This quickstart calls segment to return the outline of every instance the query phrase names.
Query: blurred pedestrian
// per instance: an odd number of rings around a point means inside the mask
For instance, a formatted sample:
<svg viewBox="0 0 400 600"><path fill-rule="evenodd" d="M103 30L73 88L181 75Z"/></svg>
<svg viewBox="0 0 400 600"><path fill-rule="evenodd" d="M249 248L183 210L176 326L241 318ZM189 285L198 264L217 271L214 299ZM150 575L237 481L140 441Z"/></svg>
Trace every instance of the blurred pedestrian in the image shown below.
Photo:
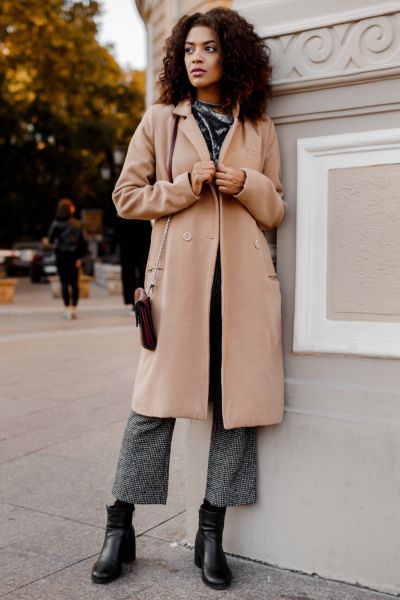
<svg viewBox="0 0 400 600"><path fill-rule="evenodd" d="M117 237L120 247L123 293L123 297L125 305L131 305L133 314L134 296L134 290L138 287L144 287L146 266L150 245L151 235L152 229L150 221L117 218Z"/></svg>
<svg viewBox="0 0 400 600"><path fill-rule="evenodd" d="M142 346L135 379L131 409L124 432L112 490L115 502L107 507L107 526L102 550L92 569L92 581L103 584L120 576L122 563L136 560L136 540L132 520L136 504L167 504L171 444L176 418L207 420L209 403L213 402L213 416L204 499L200 507L193 559L206 586L222 590L231 584L232 574L222 547L226 508L256 503L257 472L256 427L281 423L284 415L284 382L281 325L281 290L264 231L278 227L286 210L280 174L280 155L276 128L266 112L271 70L268 50L252 25L234 10L218 7L205 12L182 16L167 40L160 81L160 100L149 106L133 136L112 198L120 216L126 219L154 219L145 288L149 290L155 274L158 278L151 299L157 346L153 351Z"/></svg>
<svg viewBox="0 0 400 600"><path fill-rule="evenodd" d="M77 318L77 308L79 297L79 270L82 264L82 258L85 253L86 246L80 221L74 218L75 208L73 201L67 198L63 198L58 203L55 214L55 218L51 224L48 234L49 242L55 245L57 267L62 289L62 294L65 310L63 317L68 320Z"/></svg>

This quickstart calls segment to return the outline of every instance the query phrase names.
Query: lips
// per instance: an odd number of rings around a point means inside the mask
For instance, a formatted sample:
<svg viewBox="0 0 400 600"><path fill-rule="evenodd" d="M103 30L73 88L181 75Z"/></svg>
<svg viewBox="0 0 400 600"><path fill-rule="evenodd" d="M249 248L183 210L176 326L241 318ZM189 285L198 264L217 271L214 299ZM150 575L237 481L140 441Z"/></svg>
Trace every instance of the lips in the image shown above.
<svg viewBox="0 0 400 600"><path fill-rule="evenodd" d="M191 74L202 74L206 72L205 70L201 69L193 69L191 72Z"/></svg>

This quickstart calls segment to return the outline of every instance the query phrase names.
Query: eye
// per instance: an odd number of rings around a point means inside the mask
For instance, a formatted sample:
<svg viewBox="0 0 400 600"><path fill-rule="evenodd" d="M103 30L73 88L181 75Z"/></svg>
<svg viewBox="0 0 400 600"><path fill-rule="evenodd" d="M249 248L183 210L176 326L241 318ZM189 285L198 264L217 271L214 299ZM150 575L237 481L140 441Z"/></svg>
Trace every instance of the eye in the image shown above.
<svg viewBox="0 0 400 600"><path fill-rule="evenodd" d="M186 48L185 49L185 53L189 53L192 49L193 48L188 47Z"/></svg>
<svg viewBox="0 0 400 600"><path fill-rule="evenodd" d="M214 51L218 50L217 49L217 48L212 46L208 46L207 45L206 50L210 49Z"/></svg>

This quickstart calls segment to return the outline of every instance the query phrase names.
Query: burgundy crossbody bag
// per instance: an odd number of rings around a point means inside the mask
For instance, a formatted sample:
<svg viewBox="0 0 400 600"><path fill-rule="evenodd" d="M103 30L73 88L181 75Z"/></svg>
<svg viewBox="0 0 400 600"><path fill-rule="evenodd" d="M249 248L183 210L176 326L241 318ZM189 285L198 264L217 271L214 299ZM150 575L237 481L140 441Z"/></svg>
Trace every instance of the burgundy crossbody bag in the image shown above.
<svg viewBox="0 0 400 600"><path fill-rule="evenodd" d="M140 328L141 343L143 347L149 350L155 350L157 343L157 339L154 328L151 309L151 297L154 291L160 262L164 249L170 223L172 215L170 214L167 219L164 230L160 249L158 255L151 283L147 294L143 287L136 288L134 295L134 306L136 318L136 326ZM175 115L174 129L169 153L168 172L169 180L172 184L172 160L177 134L177 130L179 121L179 117Z"/></svg>

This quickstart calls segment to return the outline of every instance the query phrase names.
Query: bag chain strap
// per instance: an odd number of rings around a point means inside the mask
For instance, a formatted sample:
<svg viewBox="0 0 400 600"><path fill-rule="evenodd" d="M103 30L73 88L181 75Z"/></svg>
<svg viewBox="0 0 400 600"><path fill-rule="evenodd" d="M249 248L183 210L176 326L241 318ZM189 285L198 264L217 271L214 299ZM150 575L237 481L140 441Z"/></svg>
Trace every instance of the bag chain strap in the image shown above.
<svg viewBox="0 0 400 600"><path fill-rule="evenodd" d="M155 288L156 279L158 274L159 266L164 248L168 232L169 227L171 220L171 215L169 215L164 229L162 241L161 245L157 259L151 283L148 292L148 296L151 296Z"/></svg>
<svg viewBox="0 0 400 600"><path fill-rule="evenodd" d="M151 283L148 290L147 294L149 297L153 294L159 269L159 266L165 245L166 240L172 216L173 215L169 214L167 219L164 230L160 249L158 255ZM172 184L172 159L177 135L177 131L179 122L179 117L175 116L174 130L170 149L168 171L169 179Z"/></svg>

